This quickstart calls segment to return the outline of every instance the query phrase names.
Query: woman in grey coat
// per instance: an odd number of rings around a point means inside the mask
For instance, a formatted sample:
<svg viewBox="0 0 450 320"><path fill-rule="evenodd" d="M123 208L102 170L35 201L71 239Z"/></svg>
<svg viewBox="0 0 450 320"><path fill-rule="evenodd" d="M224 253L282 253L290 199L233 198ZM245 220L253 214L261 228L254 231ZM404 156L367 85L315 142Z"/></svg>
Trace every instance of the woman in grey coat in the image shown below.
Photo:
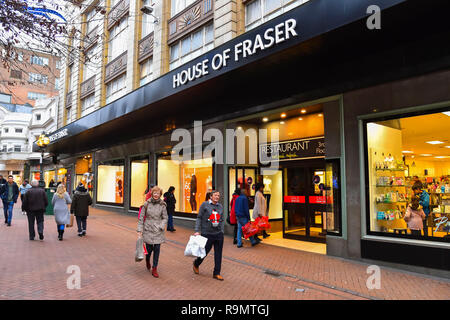
<svg viewBox="0 0 450 320"><path fill-rule="evenodd" d="M159 277L157 270L161 243L165 243L165 230L167 226L168 218L166 203L161 199L162 191L159 187L155 186L151 191L153 196L145 202L140 215L137 230L139 237L143 237L143 239L147 249L146 264L148 270L152 269L152 275L157 278ZM153 251L153 268L150 264L150 257Z"/></svg>
<svg viewBox="0 0 450 320"><path fill-rule="evenodd" d="M54 215L57 226L58 234L58 240L63 241L63 236L65 224L70 224L70 212L68 206L72 201L68 193L67 193L63 184L60 184L57 188L57 190L54 195L52 200L52 204L54 209Z"/></svg>

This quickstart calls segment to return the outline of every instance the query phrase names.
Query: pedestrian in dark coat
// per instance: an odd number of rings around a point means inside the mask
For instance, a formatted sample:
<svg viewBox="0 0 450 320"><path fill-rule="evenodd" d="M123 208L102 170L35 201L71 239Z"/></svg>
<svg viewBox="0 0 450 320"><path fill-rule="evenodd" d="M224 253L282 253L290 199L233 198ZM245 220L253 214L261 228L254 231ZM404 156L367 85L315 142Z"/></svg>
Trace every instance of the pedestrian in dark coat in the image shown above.
<svg viewBox="0 0 450 320"><path fill-rule="evenodd" d="M176 199L174 195L174 193L175 187L171 186L170 186L168 190L164 195L164 200L167 206L168 222L167 226L167 230L173 232L177 230L175 228L174 230L173 220L173 216L175 212Z"/></svg>
<svg viewBox="0 0 450 320"><path fill-rule="evenodd" d="M19 189L18 185L14 181L12 175L9 175L7 183L3 185L0 191L0 196L3 202L4 213L5 219L5 223L7 226L11 226L11 222L13 214L13 207L17 200L19 196Z"/></svg>
<svg viewBox="0 0 450 320"><path fill-rule="evenodd" d="M87 190L81 182L76 189L73 196L70 212L75 215L77 223L78 229L78 236L81 237L86 235L87 222L87 218L89 214L89 207L92 203L92 199Z"/></svg>
<svg viewBox="0 0 450 320"><path fill-rule="evenodd" d="M35 180L31 184L32 188L27 191L23 197L23 201L22 208L27 214L29 230L29 239L34 241L35 233L34 222L36 219L39 236L41 242L44 238L43 232L44 230L44 214L47 207L48 203L47 195L43 189L39 187L39 182Z"/></svg>

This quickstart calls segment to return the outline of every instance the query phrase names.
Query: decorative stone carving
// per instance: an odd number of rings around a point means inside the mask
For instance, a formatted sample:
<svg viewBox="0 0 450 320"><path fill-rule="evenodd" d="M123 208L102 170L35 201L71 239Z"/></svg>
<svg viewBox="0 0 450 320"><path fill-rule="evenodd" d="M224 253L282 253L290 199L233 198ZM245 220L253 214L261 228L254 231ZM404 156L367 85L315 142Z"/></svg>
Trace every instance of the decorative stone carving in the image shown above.
<svg viewBox="0 0 450 320"><path fill-rule="evenodd" d="M144 38L143 39L139 41L138 48L138 61L141 62L149 57L153 54L154 40L154 33L152 32Z"/></svg>
<svg viewBox="0 0 450 320"><path fill-rule="evenodd" d="M112 28L115 24L119 22L122 17L129 13L130 1L131 0L121 0L112 8L108 14L107 26L108 30Z"/></svg>
<svg viewBox="0 0 450 320"><path fill-rule="evenodd" d="M97 43L99 37L98 32L98 26L96 26L91 32L83 37L84 48L85 52L87 51Z"/></svg>
<svg viewBox="0 0 450 320"><path fill-rule="evenodd" d="M106 83L112 80L123 73L126 72L127 66L127 51L126 51L105 66L105 78L104 82Z"/></svg>
<svg viewBox="0 0 450 320"><path fill-rule="evenodd" d="M214 1L210 0L199 0L194 3L181 12L176 15L168 21L169 33L169 38L168 42L169 44L174 42L193 30L195 28L202 24L207 22L213 18L213 5Z"/></svg>
<svg viewBox="0 0 450 320"><path fill-rule="evenodd" d="M95 75L81 83L80 90L80 99L82 99L91 94L95 92Z"/></svg>

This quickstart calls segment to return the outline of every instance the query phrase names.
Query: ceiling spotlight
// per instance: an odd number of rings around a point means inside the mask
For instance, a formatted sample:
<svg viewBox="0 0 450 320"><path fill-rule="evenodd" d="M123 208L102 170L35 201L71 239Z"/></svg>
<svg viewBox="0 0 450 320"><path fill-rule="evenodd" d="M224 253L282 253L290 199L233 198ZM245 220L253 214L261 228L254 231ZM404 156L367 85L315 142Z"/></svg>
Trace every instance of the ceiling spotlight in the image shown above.
<svg viewBox="0 0 450 320"><path fill-rule="evenodd" d="M420 154L420 155L425 157L430 156L432 156L432 154Z"/></svg>
<svg viewBox="0 0 450 320"><path fill-rule="evenodd" d="M323 117L323 114L321 113L318 114L319 117Z"/></svg>
<svg viewBox="0 0 450 320"><path fill-rule="evenodd" d="M450 148L450 146L445 146L445 148Z"/></svg>
<svg viewBox="0 0 450 320"><path fill-rule="evenodd" d="M307 113L306 112L306 109L302 109L301 112L303 114Z"/></svg>
<svg viewBox="0 0 450 320"><path fill-rule="evenodd" d="M450 111L445 111L447 112L441 112L444 114L448 116L450 116Z"/></svg>
<svg viewBox="0 0 450 320"><path fill-rule="evenodd" d="M402 153L412 154L414 152L412 151L402 151Z"/></svg>
<svg viewBox="0 0 450 320"><path fill-rule="evenodd" d="M439 159L443 159L450 158L450 156L436 156L435 158Z"/></svg>
<svg viewBox="0 0 450 320"><path fill-rule="evenodd" d="M236 130L240 130L244 129L240 126L236 128L238 129Z"/></svg>
<svg viewBox="0 0 450 320"><path fill-rule="evenodd" d="M264 122L268 122L269 119L266 117L265 117L261 120Z"/></svg>
<svg viewBox="0 0 450 320"><path fill-rule="evenodd" d="M280 121L280 124L285 124L285 122L284 121Z"/></svg>
<svg viewBox="0 0 450 320"><path fill-rule="evenodd" d="M281 118L285 118L286 116L285 112L284 114L283 112L281 115Z"/></svg>
<svg viewBox="0 0 450 320"><path fill-rule="evenodd" d="M437 141L427 141L426 143L434 145L436 144L440 144L444 143L444 142L436 140Z"/></svg>
<svg viewBox="0 0 450 320"><path fill-rule="evenodd" d="M298 120L302 121L304 119L301 117L299 117Z"/></svg>

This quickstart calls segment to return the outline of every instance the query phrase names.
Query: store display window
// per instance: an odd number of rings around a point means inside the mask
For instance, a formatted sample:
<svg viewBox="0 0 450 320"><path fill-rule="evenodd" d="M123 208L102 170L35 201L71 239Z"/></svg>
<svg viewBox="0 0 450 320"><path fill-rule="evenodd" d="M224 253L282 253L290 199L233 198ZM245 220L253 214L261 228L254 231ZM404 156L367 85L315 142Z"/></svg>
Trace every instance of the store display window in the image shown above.
<svg viewBox="0 0 450 320"><path fill-rule="evenodd" d="M87 189L91 196L92 198L93 194L93 178L94 180L92 169L92 156L89 154L86 155L77 159L75 166L76 179L75 184L75 188L80 184L78 183L82 183L86 189Z"/></svg>
<svg viewBox="0 0 450 320"><path fill-rule="evenodd" d="M49 171L45 171L44 174L45 187L47 188L56 186L56 178L55 171L53 170ZM53 184L50 183L53 182Z"/></svg>
<svg viewBox="0 0 450 320"><path fill-rule="evenodd" d="M384 235L436 241L449 241L450 231L450 111L427 114L385 119L378 121L370 121L365 124L367 166L366 170L367 180L367 226L369 234Z"/></svg>
<svg viewBox="0 0 450 320"><path fill-rule="evenodd" d="M325 181L324 185L325 193L326 205L326 209L323 213L323 221L324 225L323 229L326 230L327 234L332 235L341 236L341 193L340 184L341 186L340 177L340 159L334 159L332 160L326 160Z"/></svg>
<svg viewBox="0 0 450 320"><path fill-rule="evenodd" d="M176 211L188 213L197 213L201 204L206 198L206 194L213 190L213 165L212 158L181 162L173 161L170 156L166 154L158 155L157 166L157 185L162 188L165 193L171 186L175 187Z"/></svg>
<svg viewBox="0 0 450 320"><path fill-rule="evenodd" d="M99 162L97 166L97 203L103 203L113 205L123 206L124 198L124 159L109 161Z"/></svg>
<svg viewBox="0 0 450 320"><path fill-rule="evenodd" d="M130 167L131 169L130 197L130 208L137 209L144 203L145 199L145 192L148 187L149 179L149 165L148 156L132 158Z"/></svg>

